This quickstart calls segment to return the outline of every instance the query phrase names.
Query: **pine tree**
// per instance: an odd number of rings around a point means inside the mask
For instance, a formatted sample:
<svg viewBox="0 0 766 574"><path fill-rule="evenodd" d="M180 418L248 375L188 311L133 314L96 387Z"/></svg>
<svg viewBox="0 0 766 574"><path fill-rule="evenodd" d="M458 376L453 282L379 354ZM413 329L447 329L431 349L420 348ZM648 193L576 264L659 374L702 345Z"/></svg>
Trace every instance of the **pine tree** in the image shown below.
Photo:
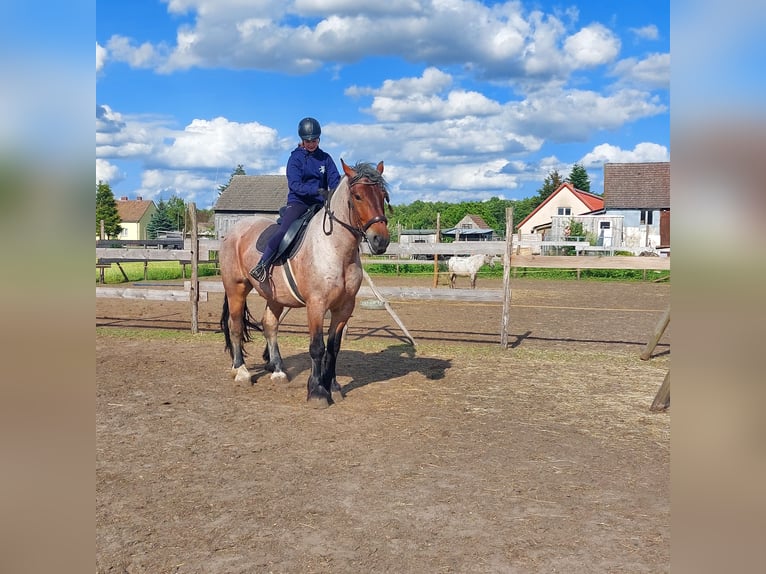
<svg viewBox="0 0 766 574"><path fill-rule="evenodd" d="M566 180L568 182L572 184L575 188L583 191L590 192L590 180L586 170L580 163L575 163L572 168L569 175Z"/></svg>
<svg viewBox="0 0 766 574"><path fill-rule="evenodd" d="M231 184L232 180L235 175L246 175L244 168L242 164L238 164L231 174L228 182L224 185L221 185L217 188L219 189L218 196Z"/></svg>
<svg viewBox="0 0 766 574"><path fill-rule="evenodd" d="M157 205L157 210L152 216L147 226L147 235L149 239L157 239L158 232L172 230L173 228L173 223L169 216L167 204L161 199Z"/></svg>
<svg viewBox="0 0 766 574"><path fill-rule="evenodd" d="M545 179L542 187L537 192L540 200L538 204L541 203L551 195L564 181L559 173L557 169L553 169Z"/></svg>
<svg viewBox="0 0 766 574"><path fill-rule="evenodd" d="M96 209L96 231L97 237L100 233L101 221L104 220L104 231L107 238L117 238L120 234L122 230L121 224L121 219L119 215L115 198L109 184L99 180L97 184Z"/></svg>

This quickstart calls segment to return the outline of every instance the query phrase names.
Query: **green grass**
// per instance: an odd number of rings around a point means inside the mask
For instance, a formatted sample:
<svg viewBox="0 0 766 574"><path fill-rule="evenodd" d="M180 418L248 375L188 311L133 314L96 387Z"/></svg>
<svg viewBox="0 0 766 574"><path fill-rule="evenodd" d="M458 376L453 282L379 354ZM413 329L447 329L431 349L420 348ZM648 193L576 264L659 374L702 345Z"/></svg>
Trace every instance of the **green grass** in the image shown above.
<svg viewBox="0 0 766 574"><path fill-rule="evenodd" d="M651 281L659 279L669 280L670 272L666 270L661 271L647 270L600 269L581 269L580 274L580 279L607 281L613 280L620 281ZM573 269L563 269L516 267L511 270L512 277L521 277L539 279L577 279L577 271ZM399 275L433 275L433 263L421 264L404 264L399 266ZM395 265L368 264L364 267L371 276L388 276L397 274ZM502 264L492 267L485 265L479 271L479 277L502 278L503 274ZM439 263L439 273L447 273L447 263Z"/></svg>
<svg viewBox="0 0 766 574"><path fill-rule="evenodd" d="M603 269L581 269L580 280L613 281L644 281L665 280L669 282L670 271ZM553 279L568 280L577 280L577 271L572 269L560 269L519 267L512 269L512 277L516 278L520 277L547 280ZM157 261L148 263L146 280L155 281L169 281L183 279L181 263ZM433 263L405 264L399 266L399 275L412 275L433 276ZM145 280L144 273L144 264L140 262L121 263L130 282ZM372 276L396 276L396 265L367 264L364 269ZM123 284L125 280L115 263L111 268L105 270L105 284ZM204 263L199 265L198 277L216 277L220 274L213 263ZM493 268L486 265L480 269L480 277L502 278L503 272L502 266L497 265ZM439 263L439 273L447 273L446 263ZM191 267L187 265L186 278L190 278ZM99 283L99 270L96 270L96 283Z"/></svg>
<svg viewBox="0 0 766 574"><path fill-rule="evenodd" d="M140 262L128 262L120 264L131 282L147 280L156 281L183 279L183 269L181 263L170 261L158 261L156 262L149 262L146 269L147 274L144 278L144 264ZM115 284L124 283L125 279L116 264L112 264L111 268L104 270L105 284ZM201 263L198 268L198 277L206 277L219 275L214 263ZM191 265L186 265L186 279L190 278L191 272ZM96 283L99 283L99 270L96 268Z"/></svg>

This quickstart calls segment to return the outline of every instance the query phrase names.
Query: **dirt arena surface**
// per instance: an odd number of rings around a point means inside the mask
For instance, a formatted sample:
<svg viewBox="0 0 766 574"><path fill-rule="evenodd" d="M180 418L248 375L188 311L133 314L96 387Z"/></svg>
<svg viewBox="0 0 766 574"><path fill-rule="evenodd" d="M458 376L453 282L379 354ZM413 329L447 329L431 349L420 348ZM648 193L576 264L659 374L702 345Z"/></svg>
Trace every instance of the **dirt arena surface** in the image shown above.
<svg viewBox="0 0 766 574"><path fill-rule="evenodd" d="M347 399L321 412L304 404L309 364L304 312L295 309L286 317L280 344L291 382L277 386L261 368L261 338L248 345L253 386L236 385L228 375L230 362L217 326L223 296L211 293L209 302L200 304L200 335L189 335L189 303L96 299L96 474L96 572L196 573L525 572L668 572L670 560L670 413L651 414L648 409L670 364L670 326L649 362L638 358L670 298L669 284L513 279L509 350L499 346L502 305L482 303L392 302L393 308L416 341L414 350L387 311L356 308L338 362L338 377ZM431 285L431 278L374 278L376 285ZM477 288L501 288L501 280L478 279ZM257 315L263 304L252 294L250 305Z"/></svg>

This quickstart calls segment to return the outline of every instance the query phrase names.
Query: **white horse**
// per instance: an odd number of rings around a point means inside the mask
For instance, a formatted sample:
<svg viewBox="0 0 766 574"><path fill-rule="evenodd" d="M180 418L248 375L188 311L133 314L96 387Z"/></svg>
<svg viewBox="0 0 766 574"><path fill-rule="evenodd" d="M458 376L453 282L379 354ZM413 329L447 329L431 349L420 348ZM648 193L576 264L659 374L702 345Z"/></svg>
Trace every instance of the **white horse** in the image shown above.
<svg viewBox="0 0 766 574"><path fill-rule="evenodd" d="M470 279L471 289L475 289L476 276L478 271L485 264L489 264L494 267L494 260L490 255L480 254L476 254L468 257L451 257L448 261L448 266L450 281L450 288L455 288L455 281L457 276L468 276Z"/></svg>

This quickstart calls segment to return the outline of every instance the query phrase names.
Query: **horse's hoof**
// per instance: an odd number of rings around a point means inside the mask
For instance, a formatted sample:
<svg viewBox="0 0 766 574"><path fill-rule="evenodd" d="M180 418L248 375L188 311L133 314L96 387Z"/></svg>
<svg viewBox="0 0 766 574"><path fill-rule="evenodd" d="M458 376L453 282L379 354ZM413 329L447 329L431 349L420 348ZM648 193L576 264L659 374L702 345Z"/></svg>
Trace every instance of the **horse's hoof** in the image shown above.
<svg viewBox="0 0 766 574"><path fill-rule="evenodd" d="M249 371L245 365L241 365L237 370L236 368L234 379L236 383L243 384L252 385L252 379Z"/></svg>
<svg viewBox="0 0 766 574"><path fill-rule="evenodd" d="M338 403L345 399L344 395L339 384L334 383L332 387L331 397L333 402Z"/></svg>
<svg viewBox="0 0 766 574"><path fill-rule="evenodd" d="M329 407L330 403L327 398L318 396L312 396L307 399L307 402L310 407L318 410L321 409L325 409Z"/></svg>
<svg viewBox="0 0 766 574"><path fill-rule="evenodd" d="M277 383L277 384L281 383L285 383L288 382L288 378L286 374L283 372L273 372L270 377L271 381Z"/></svg>

